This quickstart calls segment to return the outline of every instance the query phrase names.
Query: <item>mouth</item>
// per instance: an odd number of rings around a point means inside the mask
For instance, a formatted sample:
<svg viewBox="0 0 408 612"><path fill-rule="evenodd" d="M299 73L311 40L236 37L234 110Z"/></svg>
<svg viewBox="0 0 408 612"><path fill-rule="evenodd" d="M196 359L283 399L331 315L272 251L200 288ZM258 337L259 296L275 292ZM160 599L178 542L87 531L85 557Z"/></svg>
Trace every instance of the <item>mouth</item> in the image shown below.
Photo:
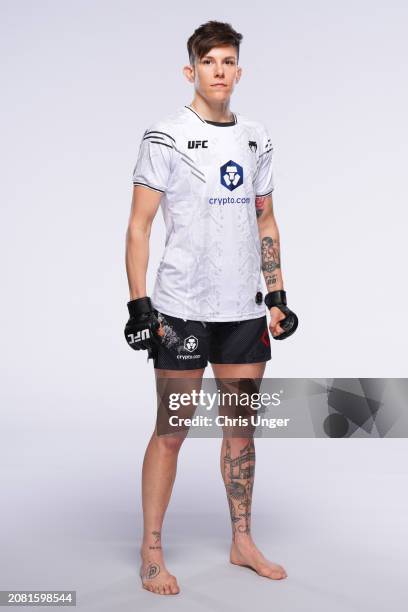
<svg viewBox="0 0 408 612"><path fill-rule="evenodd" d="M211 86L211 87L218 88L222 88L226 87L226 84L222 83L216 83L212 85Z"/></svg>

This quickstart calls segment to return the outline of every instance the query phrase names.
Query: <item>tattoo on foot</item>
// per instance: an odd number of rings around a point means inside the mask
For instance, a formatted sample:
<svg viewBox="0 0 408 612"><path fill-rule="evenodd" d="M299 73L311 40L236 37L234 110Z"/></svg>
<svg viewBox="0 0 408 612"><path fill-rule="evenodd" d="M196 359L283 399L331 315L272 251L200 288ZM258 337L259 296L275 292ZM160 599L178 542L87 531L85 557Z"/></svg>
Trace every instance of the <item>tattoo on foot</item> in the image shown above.
<svg viewBox="0 0 408 612"><path fill-rule="evenodd" d="M141 577L143 577L148 580L154 579L155 578L159 575L160 571L160 566L156 563L149 563L145 571L145 575Z"/></svg>

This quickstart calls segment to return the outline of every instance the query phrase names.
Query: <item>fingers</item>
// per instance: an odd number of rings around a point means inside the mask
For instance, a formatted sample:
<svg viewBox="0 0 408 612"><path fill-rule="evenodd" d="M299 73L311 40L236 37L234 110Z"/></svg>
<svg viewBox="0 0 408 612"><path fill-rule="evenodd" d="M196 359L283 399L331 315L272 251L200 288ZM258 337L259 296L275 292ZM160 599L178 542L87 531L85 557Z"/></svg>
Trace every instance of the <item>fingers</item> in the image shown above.
<svg viewBox="0 0 408 612"><path fill-rule="evenodd" d="M287 317L282 313L281 314L283 315L278 318L276 317L271 318L269 328L274 338L275 337L279 335L285 331L285 329L281 327L280 322L284 321Z"/></svg>
<svg viewBox="0 0 408 612"><path fill-rule="evenodd" d="M273 337L275 337L279 335L284 332L284 331L278 322L276 325L272 325L272 323L271 322L270 328L271 334L272 332Z"/></svg>

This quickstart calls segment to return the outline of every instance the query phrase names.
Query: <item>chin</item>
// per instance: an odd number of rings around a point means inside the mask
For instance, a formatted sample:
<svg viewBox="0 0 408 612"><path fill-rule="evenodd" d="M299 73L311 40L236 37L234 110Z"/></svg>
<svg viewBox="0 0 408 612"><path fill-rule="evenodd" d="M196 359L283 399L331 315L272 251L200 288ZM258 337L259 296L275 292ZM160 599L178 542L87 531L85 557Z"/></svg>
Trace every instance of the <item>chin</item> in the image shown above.
<svg viewBox="0 0 408 612"><path fill-rule="evenodd" d="M219 102L228 100L230 97L232 92L228 89L226 90L211 90L208 95L208 99L210 100L217 101Z"/></svg>

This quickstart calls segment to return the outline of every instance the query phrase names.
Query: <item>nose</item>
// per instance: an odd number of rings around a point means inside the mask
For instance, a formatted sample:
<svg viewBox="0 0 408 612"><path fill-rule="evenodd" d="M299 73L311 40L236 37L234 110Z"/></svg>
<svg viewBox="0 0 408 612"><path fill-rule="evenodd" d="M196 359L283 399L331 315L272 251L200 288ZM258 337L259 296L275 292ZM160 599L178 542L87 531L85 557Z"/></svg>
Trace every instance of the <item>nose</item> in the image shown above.
<svg viewBox="0 0 408 612"><path fill-rule="evenodd" d="M215 63L215 71L214 76L219 78L224 76L224 66L222 62L220 61Z"/></svg>

